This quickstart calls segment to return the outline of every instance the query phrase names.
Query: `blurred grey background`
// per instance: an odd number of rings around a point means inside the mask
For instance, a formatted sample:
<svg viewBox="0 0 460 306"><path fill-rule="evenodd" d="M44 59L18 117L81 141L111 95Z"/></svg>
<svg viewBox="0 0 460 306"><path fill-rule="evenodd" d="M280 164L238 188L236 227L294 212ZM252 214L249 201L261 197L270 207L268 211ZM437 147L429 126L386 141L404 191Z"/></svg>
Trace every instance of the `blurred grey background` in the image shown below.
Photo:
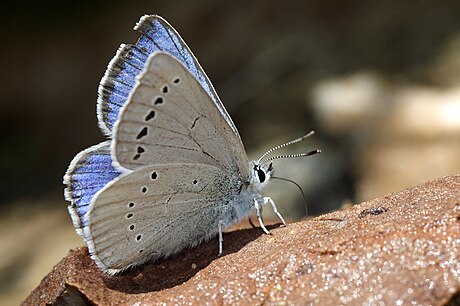
<svg viewBox="0 0 460 306"><path fill-rule="evenodd" d="M62 177L69 163L76 153L104 139L97 126L95 111L98 83L120 43L134 43L139 36L131 29L143 14L159 14L172 24L188 44L206 71L239 130L250 157L255 158L272 146L300 136L313 128L317 133L314 137L282 152L296 153L321 148L324 153L310 158L275 161L276 175L292 179L303 186L311 216L377 197L444 175L459 173L460 167L460 2L427 0L347 1L316 0L312 1L130 1L66 1L14 2L0 4L0 68L0 118L1 130L0 171L0 304L10 305L19 303L70 249L84 244L73 230L63 197ZM296 187L287 183L274 181L266 192L277 201L279 210L292 221L304 217L303 199Z"/></svg>

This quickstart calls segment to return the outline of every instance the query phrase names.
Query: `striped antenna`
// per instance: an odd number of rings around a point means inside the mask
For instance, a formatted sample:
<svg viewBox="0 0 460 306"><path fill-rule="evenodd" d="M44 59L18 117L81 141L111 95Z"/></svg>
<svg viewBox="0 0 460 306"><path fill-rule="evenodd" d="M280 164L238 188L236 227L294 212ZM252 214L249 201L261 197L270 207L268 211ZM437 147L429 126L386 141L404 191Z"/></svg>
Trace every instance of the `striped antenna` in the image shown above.
<svg viewBox="0 0 460 306"><path fill-rule="evenodd" d="M301 137L290 141L280 145L276 146L272 148L266 152L257 160L257 164L260 164L260 161L266 156L274 151L287 146L300 142L304 140L310 136L314 135L315 132L313 130ZM301 155L299 156L286 156L286 158L293 157L298 157L303 156L305 155ZM261 163L265 163L267 160L266 161ZM274 158L277 159L279 158Z"/></svg>
<svg viewBox="0 0 460 306"><path fill-rule="evenodd" d="M262 164L264 164L270 161L278 159L287 158L293 158L310 156L316 154L321 153L321 150L317 149L306 153L293 154L274 156L269 158L262 161Z"/></svg>

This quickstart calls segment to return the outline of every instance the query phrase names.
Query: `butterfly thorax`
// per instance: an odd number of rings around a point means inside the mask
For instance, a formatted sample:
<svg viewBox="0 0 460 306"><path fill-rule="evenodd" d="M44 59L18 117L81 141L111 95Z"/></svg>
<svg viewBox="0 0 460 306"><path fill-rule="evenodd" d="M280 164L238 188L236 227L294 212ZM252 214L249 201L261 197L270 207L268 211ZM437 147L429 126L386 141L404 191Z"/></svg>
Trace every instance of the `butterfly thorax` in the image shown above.
<svg viewBox="0 0 460 306"><path fill-rule="evenodd" d="M249 164L249 175L247 180L241 187L239 193L235 194L225 206L222 220L224 227L230 226L245 218L253 211L254 205L254 199L262 198L261 191L268 183L273 171L272 165L256 165L255 161L251 161Z"/></svg>

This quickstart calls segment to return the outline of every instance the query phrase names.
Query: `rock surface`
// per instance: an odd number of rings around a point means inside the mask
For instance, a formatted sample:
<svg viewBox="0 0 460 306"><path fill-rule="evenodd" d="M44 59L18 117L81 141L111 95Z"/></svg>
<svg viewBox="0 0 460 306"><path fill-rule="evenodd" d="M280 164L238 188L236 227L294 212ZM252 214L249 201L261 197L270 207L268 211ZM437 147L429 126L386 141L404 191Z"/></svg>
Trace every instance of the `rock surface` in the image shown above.
<svg viewBox="0 0 460 306"><path fill-rule="evenodd" d="M88 256L86 248L80 248L70 252L42 281L24 302L24 305L55 304L77 304L94 303L99 305L142 304L259 304L313 304L317 305L360 304L411 304L435 305L454 304L460 302L460 175L443 178L357 205L350 208L282 227L271 227L272 235L263 235L261 229L244 229L224 234L224 256L217 257L217 243L216 239L165 260L150 263L119 276L109 276L100 272Z"/></svg>

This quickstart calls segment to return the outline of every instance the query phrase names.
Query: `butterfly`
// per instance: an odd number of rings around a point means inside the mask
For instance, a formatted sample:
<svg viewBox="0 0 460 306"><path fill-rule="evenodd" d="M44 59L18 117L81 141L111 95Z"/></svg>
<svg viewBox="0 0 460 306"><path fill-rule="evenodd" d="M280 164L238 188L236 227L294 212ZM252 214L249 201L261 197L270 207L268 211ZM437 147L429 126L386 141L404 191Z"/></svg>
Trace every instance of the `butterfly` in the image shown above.
<svg viewBox="0 0 460 306"><path fill-rule="evenodd" d="M222 253L222 231L251 214L254 210L262 229L268 233L261 216L261 205L270 204L284 225L284 220L272 199L261 194L273 174L272 159L312 155L320 151L316 150L307 153L264 158L275 150L303 140L314 132L267 151L258 161L249 161L237 129L196 58L174 28L158 15L146 15L141 18L134 29L142 34L134 45L122 44L109 64L98 90L97 113L100 129L109 139L77 154L70 164L64 178L66 200L70 201L68 209L76 231L87 244L91 257L100 269L109 274L115 274L153 259L167 257L219 234L219 254Z"/></svg>

